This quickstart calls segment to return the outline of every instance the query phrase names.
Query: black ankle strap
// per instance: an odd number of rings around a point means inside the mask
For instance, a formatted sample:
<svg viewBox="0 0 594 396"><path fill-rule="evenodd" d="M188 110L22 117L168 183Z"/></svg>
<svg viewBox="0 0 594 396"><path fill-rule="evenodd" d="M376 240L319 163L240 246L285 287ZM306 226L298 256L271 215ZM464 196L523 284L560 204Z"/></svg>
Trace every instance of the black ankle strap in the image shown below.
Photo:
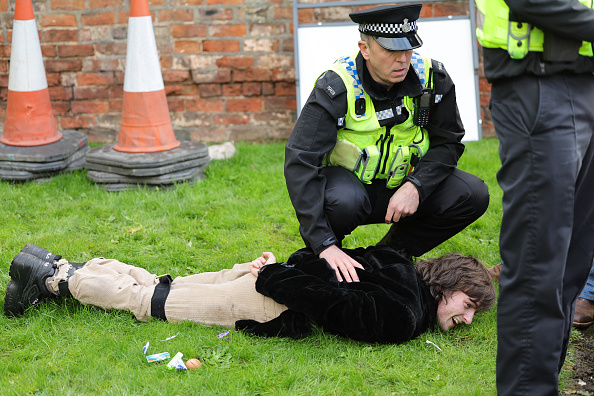
<svg viewBox="0 0 594 396"><path fill-rule="evenodd" d="M167 298L169 293L172 280L171 275L166 275L159 278L159 283L156 285L154 293L151 300L151 316L163 320L167 320L165 313L165 302Z"/></svg>

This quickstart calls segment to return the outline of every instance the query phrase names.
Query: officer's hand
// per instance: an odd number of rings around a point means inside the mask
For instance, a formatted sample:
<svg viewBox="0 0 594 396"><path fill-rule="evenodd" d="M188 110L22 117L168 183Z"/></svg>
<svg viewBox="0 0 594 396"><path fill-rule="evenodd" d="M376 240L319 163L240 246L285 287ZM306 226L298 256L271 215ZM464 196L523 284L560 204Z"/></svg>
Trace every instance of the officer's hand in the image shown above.
<svg viewBox="0 0 594 396"><path fill-rule="evenodd" d="M398 222L401 218L412 215L417 211L419 204L419 194L417 188L410 182L406 182L399 188L398 188L391 198L387 210L385 220L387 224L394 222Z"/></svg>
<svg viewBox="0 0 594 396"><path fill-rule="evenodd" d="M329 263L330 267L336 271L336 275L339 282L343 282L343 277L348 282L358 282L359 280L355 267L357 268L364 269L362 265L342 251L342 250L335 245L334 244L320 253L318 257L325 259Z"/></svg>

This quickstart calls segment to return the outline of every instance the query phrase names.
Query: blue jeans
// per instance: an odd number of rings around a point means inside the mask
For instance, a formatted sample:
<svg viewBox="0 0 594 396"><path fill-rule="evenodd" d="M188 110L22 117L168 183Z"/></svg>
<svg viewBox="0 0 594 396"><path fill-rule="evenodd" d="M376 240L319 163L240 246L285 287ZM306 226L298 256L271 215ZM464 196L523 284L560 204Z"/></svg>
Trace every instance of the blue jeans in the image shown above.
<svg viewBox="0 0 594 396"><path fill-rule="evenodd" d="M594 301L594 262L592 268L590 271L587 282L580 296L582 298Z"/></svg>

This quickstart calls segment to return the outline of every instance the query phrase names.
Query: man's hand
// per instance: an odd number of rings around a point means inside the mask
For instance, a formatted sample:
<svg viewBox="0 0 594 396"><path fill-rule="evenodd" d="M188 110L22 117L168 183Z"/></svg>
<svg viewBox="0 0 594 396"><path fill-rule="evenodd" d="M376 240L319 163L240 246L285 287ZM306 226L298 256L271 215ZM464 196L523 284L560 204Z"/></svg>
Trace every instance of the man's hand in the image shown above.
<svg viewBox="0 0 594 396"><path fill-rule="evenodd" d="M417 188L410 182L405 182L400 188L399 187L390 199L386 214L385 221L388 225L393 222L398 222L401 218L412 215L417 211L419 204L419 194Z"/></svg>
<svg viewBox="0 0 594 396"><path fill-rule="evenodd" d="M343 282L343 277L348 282L358 282L359 280L355 268L364 269L362 265L342 251L342 250L335 245L334 244L320 253L318 257L325 259L329 263L330 267L336 271L336 275L339 282Z"/></svg>
<svg viewBox="0 0 594 396"><path fill-rule="evenodd" d="M250 270L254 276L258 277L259 273L258 274L259 269L263 267L264 265L276 263L276 259L274 255L270 252L263 252L262 256L257 258L250 263Z"/></svg>

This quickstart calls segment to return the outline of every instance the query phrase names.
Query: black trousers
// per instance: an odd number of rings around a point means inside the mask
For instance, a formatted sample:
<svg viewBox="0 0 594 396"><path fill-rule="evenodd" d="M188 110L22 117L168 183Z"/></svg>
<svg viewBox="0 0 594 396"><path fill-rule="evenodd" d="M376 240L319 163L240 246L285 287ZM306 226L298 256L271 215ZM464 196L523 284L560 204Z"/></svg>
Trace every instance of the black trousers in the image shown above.
<svg viewBox="0 0 594 396"><path fill-rule="evenodd" d="M477 219L486 211L489 201L488 187L481 179L456 168L419 207L416 213L393 223L385 242L398 249L404 249L413 256L420 256L455 235ZM396 190L386 188L384 180L376 180L370 184L363 184L352 172L340 167L327 167L322 170L327 180L325 192L325 213L337 238L341 240L359 225L385 223L385 217L389 201Z"/></svg>
<svg viewBox="0 0 594 396"><path fill-rule="evenodd" d="M561 75L546 77L524 76L493 84L491 102L492 115L499 140L502 166L497 176L503 192L503 216L500 237L500 250L504 265L499 279L497 377L497 387L499 395L558 395L558 374L565 359L577 296L585 284L594 254L594 138L594 75Z"/></svg>

